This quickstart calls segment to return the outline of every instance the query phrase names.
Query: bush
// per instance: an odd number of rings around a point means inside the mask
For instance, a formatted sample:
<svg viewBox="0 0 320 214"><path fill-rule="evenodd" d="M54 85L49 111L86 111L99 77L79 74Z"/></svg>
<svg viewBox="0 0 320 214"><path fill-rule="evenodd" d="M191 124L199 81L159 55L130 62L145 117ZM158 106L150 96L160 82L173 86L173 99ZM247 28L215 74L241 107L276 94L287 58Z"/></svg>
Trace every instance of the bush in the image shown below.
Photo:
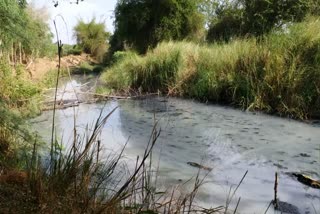
<svg viewBox="0 0 320 214"><path fill-rule="evenodd" d="M63 45L63 47L62 56L75 55L81 55L82 53L82 48L78 45L70 45L67 44Z"/></svg>
<svg viewBox="0 0 320 214"><path fill-rule="evenodd" d="M293 0L235 0L233 1L218 1L214 15L211 21L207 37L207 41L215 41L223 40L228 41L233 38L241 36L261 36L275 29L280 29L288 23L301 21L310 13L315 9L315 5L314 0L301 0L297 1Z"/></svg>
<svg viewBox="0 0 320 214"><path fill-rule="evenodd" d="M25 115L27 115L31 112L33 112L33 107L32 103L37 96L40 92L39 86L37 86L29 80L26 79L23 74L26 72L23 67L17 65L17 72L16 70L17 75L14 75L12 68L8 64L8 63L4 61L0 61L0 100L7 106L11 108L20 109L24 109Z"/></svg>
<svg viewBox="0 0 320 214"><path fill-rule="evenodd" d="M77 40L78 47L82 47L80 48L86 53L90 54L95 57L101 62L102 62L104 54L106 53L108 48L107 43L108 38L110 37L110 33L105 30L105 25L103 22L97 23L94 17L89 23L85 23L83 20L79 20L78 24L76 25L74 29L75 33L75 36Z"/></svg>
<svg viewBox="0 0 320 214"><path fill-rule="evenodd" d="M18 167L22 164L19 160L19 156L23 150L31 145L28 143L33 141L33 137L28 131L27 127L23 120L25 117L33 115L39 112L39 109L37 105L40 91L39 87L33 83L24 76L26 72L23 66L19 65L16 68L16 75L13 74L13 70L6 61L0 61L0 138L0 170L9 167Z"/></svg>
<svg viewBox="0 0 320 214"><path fill-rule="evenodd" d="M260 42L253 38L244 40L236 40L228 44L216 44L208 46L185 42L168 42L159 44L154 50L150 51L144 56L139 56L135 54L129 54L125 55L102 75L102 80L110 87L117 90L132 88L141 88L145 91L151 92L159 90L170 95L176 95L232 104L246 109L261 110L270 113L276 113L298 118L320 117L320 20L311 18L307 21L291 26L283 32L275 32L265 36Z"/></svg>
<svg viewBox="0 0 320 214"><path fill-rule="evenodd" d="M198 39L203 29L204 18L198 9L198 1L194 0L171 0L155 1L143 0L139 1L133 0L123 0L118 2L115 11L115 32L111 39L111 48L112 52L126 49L126 47L132 48L140 53L145 53L149 47L153 48L161 41L167 40Z"/></svg>

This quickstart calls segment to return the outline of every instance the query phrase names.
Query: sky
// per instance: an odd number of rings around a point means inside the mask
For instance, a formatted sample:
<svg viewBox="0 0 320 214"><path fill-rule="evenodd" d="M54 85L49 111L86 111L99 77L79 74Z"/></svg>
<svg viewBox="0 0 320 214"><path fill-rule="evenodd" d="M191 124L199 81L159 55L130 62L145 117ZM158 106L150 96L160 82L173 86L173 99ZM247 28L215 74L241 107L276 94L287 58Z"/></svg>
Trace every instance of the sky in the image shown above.
<svg viewBox="0 0 320 214"><path fill-rule="evenodd" d="M63 44L75 44L76 41L73 35L73 28L77 23L79 19L83 19L85 21L90 21L94 17L96 17L96 20L105 22L106 28L109 32L113 32L114 28L113 23L113 11L115 7L117 0L89 0L79 1L79 4L71 4L69 3L76 0L59 0L59 4L56 8L52 0L29 0L28 2L32 4L36 8L40 9L44 7L48 11L50 18L48 23L52 32L55 35L53 40L56 41L56 35L53 20L56 21L59 37Z"/></svg>

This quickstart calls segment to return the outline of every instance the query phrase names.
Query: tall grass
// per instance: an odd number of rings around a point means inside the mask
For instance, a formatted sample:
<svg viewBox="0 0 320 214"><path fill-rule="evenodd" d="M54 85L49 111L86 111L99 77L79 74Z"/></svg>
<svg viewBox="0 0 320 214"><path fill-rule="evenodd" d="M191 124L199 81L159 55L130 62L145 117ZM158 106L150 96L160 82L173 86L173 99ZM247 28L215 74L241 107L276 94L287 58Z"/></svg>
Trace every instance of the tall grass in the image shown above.
<svg viewBox="0 0 320 214"><path fill-rule="evenodd" d="M34 115L40 111L37 105L39 100L40 88L28 79L28 74L21 65L18 65L14 68L9 65L7 61L0 59L0 172L4 169L10 167L21 167L22 163L18 160L21 158L21 151L30 146L29 142L33 139L32 135L30 134L26 125L22 119L28 117L26 116Z"/></svg>
<svg viewBox="0 0 320 214"><path fill-rule="evenodd" d="M0 60L0 101L9 108L13 109L17 109L21 112L23 116L27 116L37 111L37 108L35 107L36 99L40 93L40 88L29 79L28 78L28 74L26 70L22 66L18 65L13 69L5 60Z"/></svg>
<svg viewBox="0 0 320 214"><path fill-rule="evenodd" d="M200 179L200 171L196 176L194 186L189 193L179 193L179 187L176 187L171 190L161 190L157 185L156 173L154 170L152 155L153 148L161 132L157 127L156 121L144 153L140 158L138 155L134 168L126 171L127 165L121 161L125 147L117 154L104 154L100 152L103 150L99 135L108 119L116 108L104 117L101 114L92 128L87 127L86 133L82 134L75 129L75 134L71 146L66 150L61 149L64 142L56 142L52 152L55 155L48 162L42 159L35 142L31 157L27 160L27 181L32 198L34 198L38 213L169 213L216 213L223 210L227 211L228 207L220 207L207 209L196 207L194 201L197 193L205 177Z"/></svg>
<svg viewBox="0 0 320 214"><path fill-rule="evenodd" d="M0 93L1 98L0 105L0 187L5 187L6 193L12 195L16 202L15 206L24 206L22 207L10 207L10 203L6 204L13 213L19 213L26 209L25 205L34 212L41 213L186 213L214 213L228 209L228 207L220 207L207 209L196 207L194 201L197 193L203 181L198 173L193 189L185 194L180 193L178 187L173 188L170 192L158 189L152 161L152 150L160 134L155 125L144 153L141 158L137 157L135 169L124 174L121 160L124 149L119 154L109 155L105 160L101 154L102 146L99 136L104 125L114 110L104 117L100 116L92 128L87 127L87 132L82 135L74 128L74 134L71 147L64 151L65 142L60 142L53 137L50 155L40 152L38 140L23 127L23 116L11 112L14 105L21 111L21 105L26 105L38 94L38 90L29 92L28 87L39 89L29 81L13 74L8 65L3 64L2 74L5 79L1 79L3 89ZM46 80L48 84L59 77L59 74L48 76ZM11 88L15 86L16 81L21 81L21 88L16 91ZM0 212L7 209L0 206ZM17 154L22 151L28 154ZM16 96L21 96L16 99L12 99ZM14 197L21 194L20 198ZM0 193L3 194L2 189L0 188ZM19 100L23 98L29 99Z"/></svg>
<svg viewBox="0 0 320 214"><path fill-rule="evenodd" d="M263 38L258 40L253 38L237 40L224 44L201 45L188 42L167 42L159 44L154 50L150 50L144 57L131 52L123 55L100 77L106 86L117 90L140 89L150 92L159 90L169 95L189 97L216 102L231 104L245 109L256 110L303 119L320 116L320 19L312 17L301 23L294 24L281 32L277 31L267 35Z"/></svg>

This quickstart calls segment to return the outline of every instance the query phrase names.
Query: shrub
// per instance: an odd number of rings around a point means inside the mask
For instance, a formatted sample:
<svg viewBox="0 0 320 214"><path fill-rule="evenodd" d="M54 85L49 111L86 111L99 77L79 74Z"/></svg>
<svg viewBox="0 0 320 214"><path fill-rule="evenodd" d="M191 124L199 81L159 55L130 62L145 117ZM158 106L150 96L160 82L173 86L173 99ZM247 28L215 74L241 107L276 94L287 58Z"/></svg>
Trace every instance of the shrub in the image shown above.
<svg viewBox="0 0 320 214"><path fill-rule="evenodd" d="M167 42L159 44L154 50L150 50L145 56L139 56L131 53L122 55L118 61L101 76L102 80L110 87L117 90L133 88L150 92L159 90L170 95L176 95L232 104L246 109L261 110L270 113L275 113L303 119L310 117L320 117L320 111L320 19L310 18L307 21L293 25L284 30L271 33L258 41L253 38L233 41L227 44L200 45L188 42Z"/></svg>
<svg viewBox="0 0 320 214"><path fill-rule="evenodd" d="M78 24L76 25L74 29L75 33L75 38L76 36L78 46L81 47L84 52L90 54L95 57L97 57L98 60L102 62L104 54L106 53L108 47L107 45L107 41L110 36L110 33L105 30L105 25L103 22L97 23L94 17L89 23L85 23L83 20L79 20Z"/></svg>

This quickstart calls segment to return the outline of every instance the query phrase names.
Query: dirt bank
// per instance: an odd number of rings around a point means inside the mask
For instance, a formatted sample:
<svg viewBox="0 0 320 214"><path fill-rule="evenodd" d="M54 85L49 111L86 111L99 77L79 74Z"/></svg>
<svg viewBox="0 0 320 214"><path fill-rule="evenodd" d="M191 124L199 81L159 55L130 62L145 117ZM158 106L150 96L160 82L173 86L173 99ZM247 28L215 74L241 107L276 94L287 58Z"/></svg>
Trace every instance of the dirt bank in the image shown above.
<svg viewBox="0 0 320 214"><path fill-rule="evenodd" d="M51 71L56 69L58 65L58 57L51 59L46 57L44 58L40 58L30 61L26 66L27 71L29 72L30 76L33 80L38 80L42 79L47 72ZM96 63L96 61L86 54L81 54L83 55L72 55L66 56L61 58L61 65L62 69L72 68L73 67L80 66L81 63L85 62L89 62Z"/></svg>

